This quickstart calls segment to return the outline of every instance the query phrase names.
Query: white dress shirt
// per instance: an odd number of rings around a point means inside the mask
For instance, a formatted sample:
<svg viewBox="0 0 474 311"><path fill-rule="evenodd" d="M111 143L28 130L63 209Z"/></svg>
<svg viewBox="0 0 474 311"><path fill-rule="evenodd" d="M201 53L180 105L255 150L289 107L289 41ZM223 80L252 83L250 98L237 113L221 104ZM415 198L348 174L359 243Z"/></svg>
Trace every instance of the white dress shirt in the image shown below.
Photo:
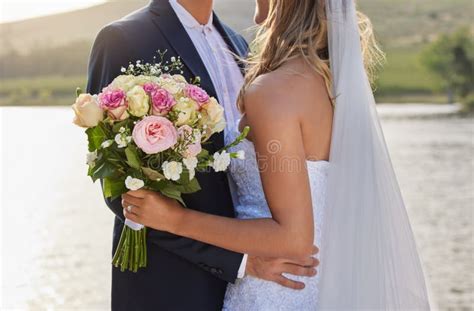
<svg viewBox="0 0 474 311"><path fill-rule="evenodd" d="M175 0L169 0L171 5L194 45L208 72L216 91L219 102L223 107L226 121L225 135L225 144L229 143L226 133L235 129L240 118L240 113L237 107L236 102L244 81L241 71L223 38L213 24L213 16L212 13L207 24L202 25L181 5ZM248 256L245 254L238 272L238 278L245 277L245 270ZM235 206L238 202L233 181L229 178L232 197Z"/></svg>

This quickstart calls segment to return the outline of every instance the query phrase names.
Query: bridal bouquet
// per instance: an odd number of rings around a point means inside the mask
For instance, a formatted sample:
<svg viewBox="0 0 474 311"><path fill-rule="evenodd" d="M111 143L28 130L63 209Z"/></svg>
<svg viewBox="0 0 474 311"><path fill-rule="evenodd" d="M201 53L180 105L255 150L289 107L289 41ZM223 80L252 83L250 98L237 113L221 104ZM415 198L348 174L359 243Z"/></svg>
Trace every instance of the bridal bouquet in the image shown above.
<svg viewBox="0 0 474 311"><path fill-rule="evenodd" d="M235 141L212 155L205 149L206 141L215 133L223 131L225 124L222 106L197 85L199 78L195 79L194 83L189 83L181 74L182 63L179 58L172 57L169 61L164 61L164 53L160 53L160 61L152 64L139 62L121 70L123 74L117 77L97 95L85 94L78 90L76 102L72 106L75 113L74 124L86 128L89 152L87 156L88 174L94 182L98 179L102 179L103 193L108 198L115 199L125 192L142 188L159 192L184 204L181 195L199 191L200 187L195 175L195 171L204 171L211 168L218 172L226 170L232 158L244 158L243 152L227 152L230 147L238 145L246 136L249 129L245 129ZM127 220L123 229L118 247L114 255L112 263L123 271L127 269L134 272L147 265L146 244L146 227Z"/></svg>

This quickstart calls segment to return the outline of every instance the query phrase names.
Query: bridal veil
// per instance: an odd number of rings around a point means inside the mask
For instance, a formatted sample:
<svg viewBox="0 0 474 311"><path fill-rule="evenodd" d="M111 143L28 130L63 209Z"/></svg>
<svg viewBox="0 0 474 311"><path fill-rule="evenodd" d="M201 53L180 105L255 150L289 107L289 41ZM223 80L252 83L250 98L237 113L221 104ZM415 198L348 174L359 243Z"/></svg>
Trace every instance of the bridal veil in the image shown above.
<svg viewBox="0 0 474 311"><path fill-rule="evenodd" d="M363 62L354 0L326 0L331 70L332 68L335 102L335 109L330 160L331 164L328 183L328 201L323 228L323 242L321 246L320 303L319 310L430 310L423 271L408 218L378 118L373 95Z"/></svg>

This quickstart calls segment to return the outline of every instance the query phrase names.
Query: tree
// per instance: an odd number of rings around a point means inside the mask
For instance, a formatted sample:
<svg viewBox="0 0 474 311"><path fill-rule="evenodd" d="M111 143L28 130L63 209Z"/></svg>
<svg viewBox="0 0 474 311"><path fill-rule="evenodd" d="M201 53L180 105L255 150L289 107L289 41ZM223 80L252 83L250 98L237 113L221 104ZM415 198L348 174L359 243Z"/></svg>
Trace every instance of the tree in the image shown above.
<svg viewBox="0 0 474 311"><path fill-rule="evenodd" d="M453 103L453 95L456 94L463 100L470 94L472 94L474 89L474 42L472 33L466 28L462 28L454 33L442 35L435 41L431 45L426 48L422 54L422 62L428 69L441 78L445 85L450 96L449 100Z"/></svg>

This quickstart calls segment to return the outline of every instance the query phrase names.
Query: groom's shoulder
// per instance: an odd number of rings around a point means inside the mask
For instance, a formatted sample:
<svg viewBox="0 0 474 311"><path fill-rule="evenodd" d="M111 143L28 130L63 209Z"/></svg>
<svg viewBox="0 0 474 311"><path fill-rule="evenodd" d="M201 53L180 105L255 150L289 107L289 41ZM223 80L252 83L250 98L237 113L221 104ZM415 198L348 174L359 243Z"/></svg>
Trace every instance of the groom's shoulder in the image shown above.
<svg viewBox="0 0 474 311"><path fill-rule="evenodd" d="M243 48L248 49L248 43L244 37L228 25L220 20L219 21L223 28L227 33L232 40L237 43Z"/></svg>
<svg viewBox="0 0 474 311"><path fill-rule="evenodd" d="M140 33L141 34L147 33L153 26L150 15L151 13L148 7L143 7L121 18L111 22L100 29L96 37L96 40L106 39L110 37L120 37L122 41L127 39L132 38L140 37Z"/></svg>

